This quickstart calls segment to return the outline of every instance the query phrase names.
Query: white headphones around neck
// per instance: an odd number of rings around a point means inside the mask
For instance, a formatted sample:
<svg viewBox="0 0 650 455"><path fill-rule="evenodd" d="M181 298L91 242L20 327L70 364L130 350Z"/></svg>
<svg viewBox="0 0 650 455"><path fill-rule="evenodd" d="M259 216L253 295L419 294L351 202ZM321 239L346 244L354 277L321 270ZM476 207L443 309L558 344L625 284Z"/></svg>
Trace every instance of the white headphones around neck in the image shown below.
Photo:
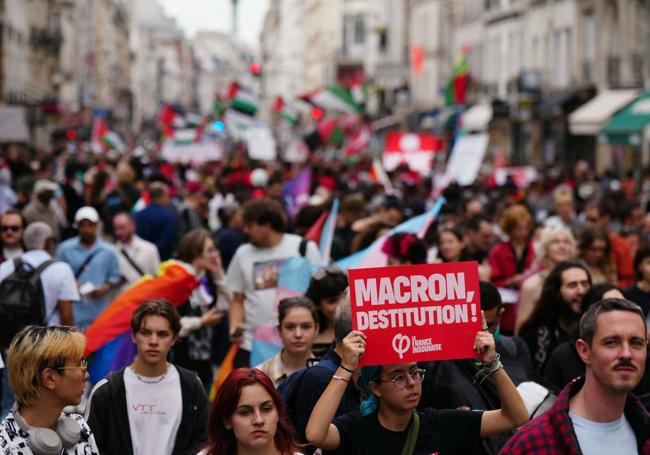
<svg viewBox="0 0 650 455"><path fill-rule="evenodd" d="M62 414L57 423L56 429L54 430L48 428L30 427L19 413L17 403L14 403L12 408L14 419L20 429L28 435L27 443L29 447L35 455L59 455L63 447L70 448L79 442L81 434L81 427L75 420L66 414Z"/></svg>

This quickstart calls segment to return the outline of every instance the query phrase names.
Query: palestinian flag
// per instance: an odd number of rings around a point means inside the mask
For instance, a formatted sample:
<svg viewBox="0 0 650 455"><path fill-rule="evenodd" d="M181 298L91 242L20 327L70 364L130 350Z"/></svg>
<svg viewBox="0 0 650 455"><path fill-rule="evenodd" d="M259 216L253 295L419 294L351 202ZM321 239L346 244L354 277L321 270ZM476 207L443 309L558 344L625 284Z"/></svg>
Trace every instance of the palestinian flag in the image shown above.
<svg viewBox="0 0 650 455"><path fill-rule="evenodd" d="M229 92L230 108L251 117L255 115L260 105L260 99L249 90L243 88L235 82L233 82L230 87Z"/></svg>
<svg viewBox="0 0 650 455"><path fill-rule="evenodd" d="M95 153L101 153L110 150L124 150L126 147L119 135L115 132L110 130L107 124L102 117L99 116L94 118L91 137L91 147Z"/></svg>
<svg viewBox="0 0 650 455"><path fill-rule="evenodd" d="M447 86L445 92L445 101L446 105L463 104L465 103L466 93L469 79L467 55L468 53L468 48L464 46L460 53L457 57Z"/></svg>
<svg viewBox="0 0 650 455"><path fill-rule="evenodd" d="M301 96L301 99L308 102L313 105L328 111L340 112L348 114L355 114L360 112L360 107L349 90L340 86L332 86L325 88L316 90Z"/></svg>
<svg viewBox="0 0 650 455"><path fill-rule="evenodd" d="M297 124L299 114L296 108L287 104L281 96L277 96L274 103L273 112L281 118L293 126L296 122Z"/></svg>

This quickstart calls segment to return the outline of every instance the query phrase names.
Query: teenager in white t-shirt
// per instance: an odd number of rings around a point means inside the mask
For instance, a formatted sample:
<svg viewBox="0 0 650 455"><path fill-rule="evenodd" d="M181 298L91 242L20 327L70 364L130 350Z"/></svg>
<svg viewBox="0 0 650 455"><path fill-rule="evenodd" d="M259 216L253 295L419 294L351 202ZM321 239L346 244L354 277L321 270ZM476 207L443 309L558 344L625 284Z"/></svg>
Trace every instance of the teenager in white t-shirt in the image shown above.
<svg viewBox="0 0 650 455"><path fill-rule="evenodd" d="M180 327L180 315L169 302L162 300L150 300L141 304L134 313L131 321L132 337L138 351L132 365L113 373L97 384L91 394L87 417L90 426L96 434L97 443L101 453L132 453L136 455L169 455L177 453L196 453L205 442L208 401L205 391L196 373L168 363L167 355L178 338Z"/></svg>
<svg viewBox="0 0 650 455"><path fill-rule="evenodd" d="M209 420L209 442L198 455L240 455L256 453L268 455L301 455L296 451L298 446L284 410L281 397L266 374L256 368L239 368L230 373L219 390L212 405Z"/></svg>

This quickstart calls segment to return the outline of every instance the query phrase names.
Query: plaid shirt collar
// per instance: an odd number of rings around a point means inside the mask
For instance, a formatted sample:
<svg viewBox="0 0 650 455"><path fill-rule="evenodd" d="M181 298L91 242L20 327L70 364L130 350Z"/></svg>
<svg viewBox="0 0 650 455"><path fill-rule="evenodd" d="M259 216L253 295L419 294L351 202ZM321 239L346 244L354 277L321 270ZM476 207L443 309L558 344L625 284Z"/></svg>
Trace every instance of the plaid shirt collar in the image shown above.
<svg viewBox="0 0 650 455"><path fill-rule="evenodd" d="M557 440L563 447L563 452L568 455L582 455L569 413L569 400L584 386L584 377L580 377L575 379L564 388L558 396L552 407L548 410L549 423L554 429ZM639 454L650 455L650 416L635 395L628 394L624 411L624 413L634 431L639 449Z"/></svg>

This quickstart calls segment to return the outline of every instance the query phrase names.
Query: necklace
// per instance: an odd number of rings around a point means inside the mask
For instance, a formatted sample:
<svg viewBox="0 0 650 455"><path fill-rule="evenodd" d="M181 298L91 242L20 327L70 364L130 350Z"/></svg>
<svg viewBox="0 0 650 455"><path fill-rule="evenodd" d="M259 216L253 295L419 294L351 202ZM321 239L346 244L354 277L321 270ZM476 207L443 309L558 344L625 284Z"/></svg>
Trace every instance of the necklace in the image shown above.
<svg viewBox="0 0 650 455"><path fill-rule="evenodd" d="M159 383L166 378L166 373L159 377L154 380L146 380L142 377L136 373L135 372L136 377L143 383L148 384L155 384Z"/></svg>
<svg viewBox="0 0 650 455"><path fill-rule="evenodd" d="M134 368L132 366L131 369L139 381L146 384L156 384L162 382L165 378L168 371L168 364L165 373L161 376L155 378L155 379L151 380L147 380L145 379L137 373L136 373Z"/></svg>

